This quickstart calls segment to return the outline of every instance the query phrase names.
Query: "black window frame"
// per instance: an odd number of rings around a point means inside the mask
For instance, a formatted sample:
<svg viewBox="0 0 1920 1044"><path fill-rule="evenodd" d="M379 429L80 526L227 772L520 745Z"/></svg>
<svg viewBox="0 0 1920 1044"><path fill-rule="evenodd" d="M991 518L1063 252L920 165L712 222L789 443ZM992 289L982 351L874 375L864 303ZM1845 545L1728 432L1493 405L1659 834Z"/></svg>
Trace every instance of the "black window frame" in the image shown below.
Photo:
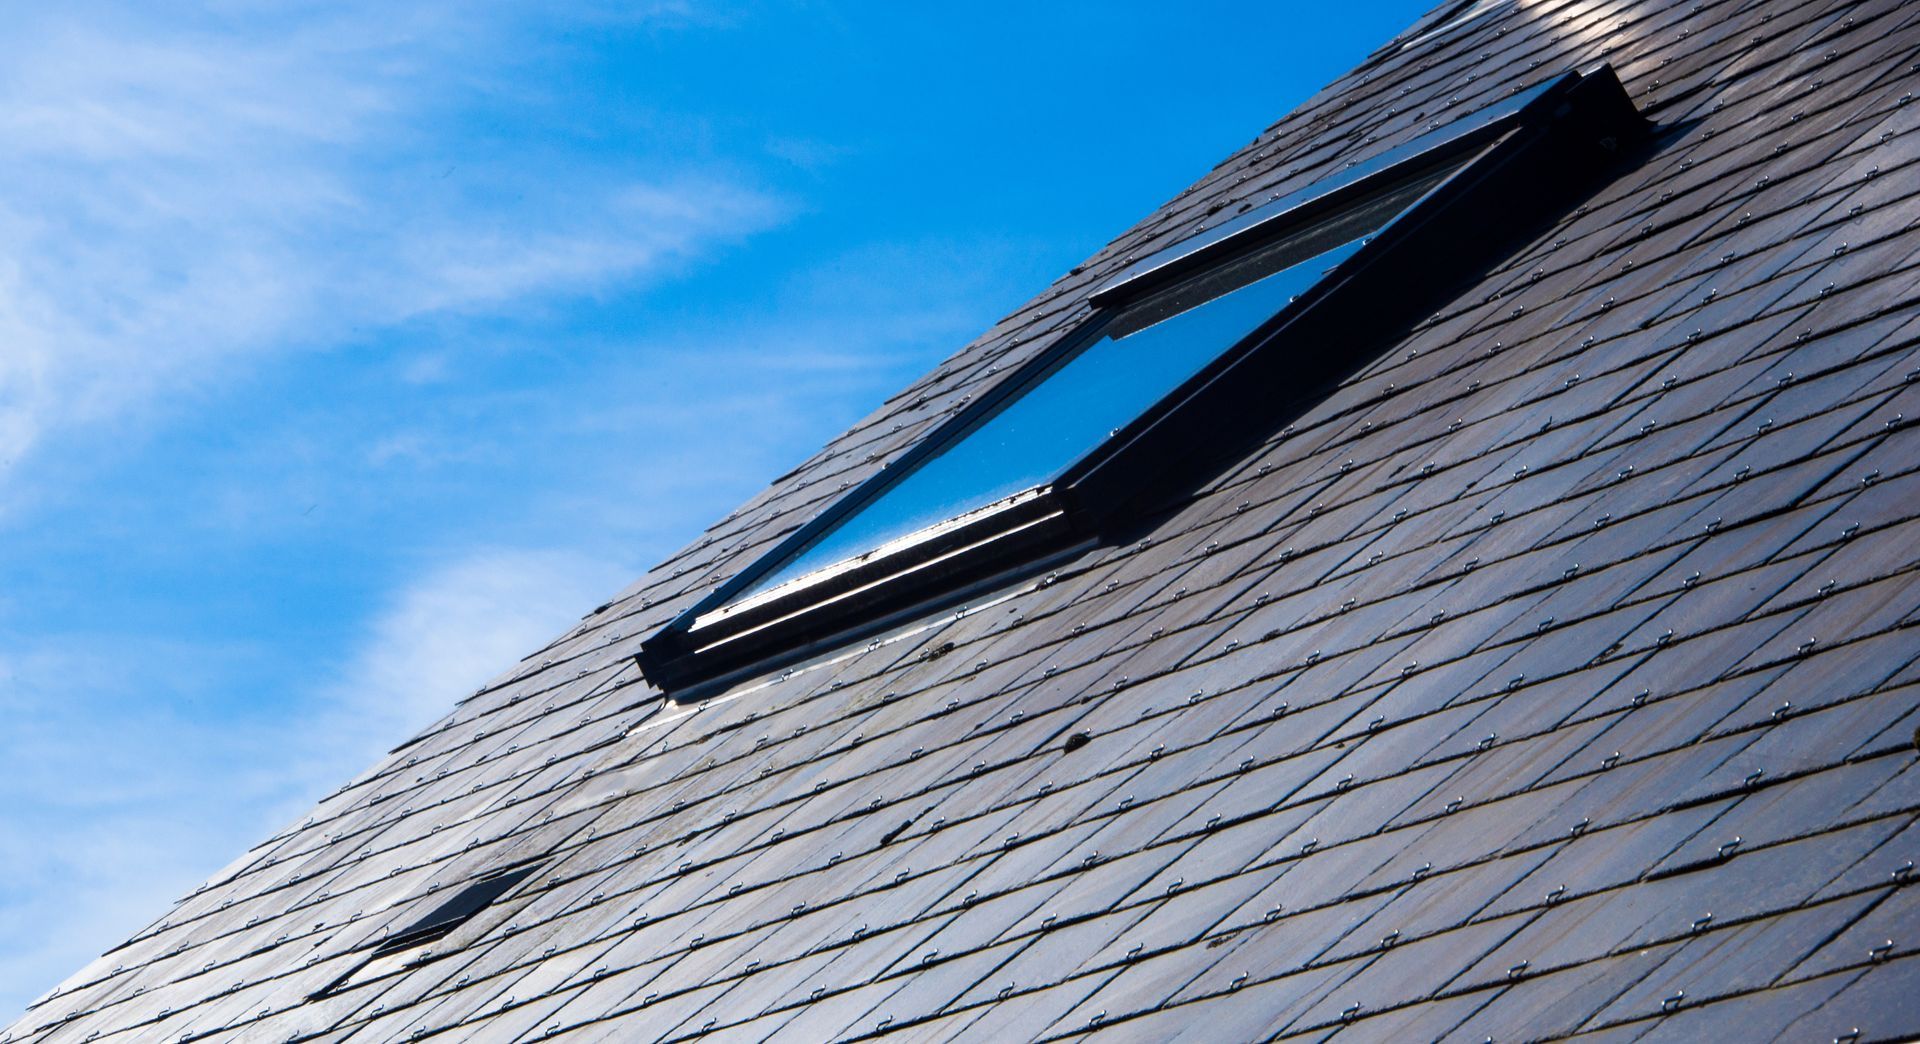
<svg viewBox="0 0 1920 1044"><path fill-rule="evenodd" d="M1648 129L1609 66L1603 65L1537 86L1522 104L1498 103L1134 262L1088 295L1093 311L1074 331L1001 380L893 463L854 489L644 641L636 658L648 682L679 700L695 699L746 677L822 654L857 638L1031 574L1115 536L1219 471L1195 459L1221 460L1280 429L1533 235L1544 222L1565 214ZM1358 205L1456 162L1458 166L1314 286L1044 486L995 502L764 591L741 595L999 408L1004 401L1096 339L1126 309L1350 212Z"/></svg>

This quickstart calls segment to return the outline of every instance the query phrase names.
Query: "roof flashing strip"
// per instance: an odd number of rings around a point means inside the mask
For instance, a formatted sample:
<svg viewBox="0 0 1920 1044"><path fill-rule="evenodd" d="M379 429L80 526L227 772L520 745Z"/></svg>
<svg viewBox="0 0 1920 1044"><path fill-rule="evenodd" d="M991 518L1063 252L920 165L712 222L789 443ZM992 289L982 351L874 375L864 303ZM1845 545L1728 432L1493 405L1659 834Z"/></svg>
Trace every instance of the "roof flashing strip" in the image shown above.
<svg viewBox="0 0 1920 1044"><path fill-rule="evenodd" d="M1604 67L1551 80L1135 262L1092 294L1093 316L980 395L967 408L643 642L636 658L647 681L679 700L697 699L736 681L802 660L1030 573L1121 531L1203 481L1212 463L1281 428L1503 258L1538 226L1567 212L1576 193L1589 190L1646 126L1610 69ZM1323 231L1368 223L1355 213L1393 211L1379 228L1328 254L1332 262L1251 332L1218 346L1201 367L1047 481L830 562L797 570L793 563L941 456L1098 346L1197 312L1268 279L1273 255L1308 253ZM1130 325L1140 309L1164 314Z"/></svg>

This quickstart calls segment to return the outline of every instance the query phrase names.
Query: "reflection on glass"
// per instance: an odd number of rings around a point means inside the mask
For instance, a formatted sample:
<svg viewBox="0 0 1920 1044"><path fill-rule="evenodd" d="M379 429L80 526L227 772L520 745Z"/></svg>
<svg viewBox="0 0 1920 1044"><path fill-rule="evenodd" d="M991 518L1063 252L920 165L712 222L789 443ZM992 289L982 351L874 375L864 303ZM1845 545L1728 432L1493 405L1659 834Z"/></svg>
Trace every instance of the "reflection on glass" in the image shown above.
<svg viewBox="0 0 1920 1044"><path fill-rule="evenodd" d="M1173 316L1120 337L1104 336L1009 398L1005 406L884 491L800 553L743 592L743 597L878 547L890 541L1045 484L1259 326L1364 243L1357 238Z"/></svg>

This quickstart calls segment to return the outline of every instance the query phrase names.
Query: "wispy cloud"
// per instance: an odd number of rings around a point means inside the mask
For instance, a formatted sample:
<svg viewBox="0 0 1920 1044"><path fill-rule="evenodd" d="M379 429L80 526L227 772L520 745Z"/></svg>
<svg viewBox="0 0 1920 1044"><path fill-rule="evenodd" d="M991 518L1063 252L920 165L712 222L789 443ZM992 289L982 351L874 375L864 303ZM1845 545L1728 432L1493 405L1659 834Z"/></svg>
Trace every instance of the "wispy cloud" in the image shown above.
<svg viewBox="0 0 1920 1044"><path fill-rule="evenodd" d="M0 778L0 860L9 870L0 880L0 1007L17 1011L28 1000L146 922L208 871L210 852L237 852L253 842L245 836L268 828L264 821L234 822L205 814L210 808L258 808L287 800L286 782L258 770L264 747L291 738L280 723L226 713L215 721L183 715L179 709L201 703L257 654L243 647L187 646L120 634L96 634L28 643L10 639L0 657L0 756L10 767Z"/></svg>
<svg viewBox="0 0 1920 1044"><path fill-rule="evenodd" d="M325 722L320 736L303 744L325 762L310 773L313 783L338 782L360 771L381 751L445 714L459 699L572 625L584 611L619 590L637 571L635 564L599 559L573 550L483 549L425 571L373 619L349 660L316 692L315 709Z"/></svg>
<svg viewBox="0 0 1920 1044"><path fill-rule="evenodd" d="M630 290L787 217L789 203L746 177L639 150L523 157L513 142L475 153L460 146L487 137L459 125L480 102L520 92L512 70L536 43L517 34L514 7L262 6L238 3L160 19L138 7L73 4L10 14L8 66L0 74L0 523L32 522L20 464L47 458L58 439L89 431L134 435L291 353L325 351L436 317L486 315L561 297ZM571 551L494 549L420 554L338 663L287 671L282 648L124 630L109 610L91 632L48 630L0 591L0 810L0 1019L162 911L171 899L543 640L630 579L633 564ZM683 4L577 17L697 21ZM438 361L405 363L420 382L460 368L442 349ZM138 512L107 497L96 514Z"/></svg>
<svg viewBox="0 0 1920 1044"><path fill-rule="evenodd" d="M686 540L730 502L744 496L970 331L1008 289L986 275L1010 266L1021 245L923 242L860 248L825 259L774 293L765 313L628 346L632 362L586 373L537 405L517 397L460 399L461 410L401 432L365 432L365 458L383 467L413 467L448 454L478 454L491 472L525 464L512 455L526 425L567 450L545 466L571 468L543 493L566 527L525 545L433 547L403 556L385 581L393 587L342 640L335 658L275 664L278 648L171 641L123 631L30 640L0 632L0 757L14 769L0 784L0 859L18 870L0 884L0 1007L16 1007L158 915L179 895L452 706L453 702L562 631L651 563L639 559ZM255 495L306 502L272 486L268 464L250 457L229 467ZM0 592L0 623L28 618ZM345 468L339 483L366 483L366 474Z"/></svg>
<svg viewBox="0 0 1920 1044"><path fill-rule="evenodd" d="M376 615L347 660L286 673L286 691L258 694L258 707L240 711L218 697L236 675L256 675L263 650L168 643L132 635L98 634L0 651L0 762L10 767L0 778L0 863L9 869L0 878L0 1025L28 1001L158 915L212 870L299 814L315 796L359 772L396 741L445 713L458 697L570 626L581 610L616 590L631 576L631 566L568 552L494 548L429 568Z"/></svg>
<svg viewBox="0 0 1920 1044"><path fill-rule="evenodd" d="M602 326L581 312L525 338L516 323L582 298L620 301L794 215L798 206L761 179L830 169L855 154L811 137L769 147L755 130L740 167L631 143L502 140L489 123L503 105L523 131L554 103L514 67L550 43L515 8L263 7L242 2L163 22L134 8L68 5L19 16L0 96L0 527L54 556L139 558L146 572L102 566L82 581L56 562L40 590L0 594L0 854L0 1018L162 912L170 901L630 581L635 574L973 332L1027 282L1023 244L952 240L840 247L702 312ZM190 447L192 457L127 452L138 478L166 489L84 489L39 512L29 498L98 462L66 445L102 434ZM569 10L568 18L713 28L700 9L666 2L639 10ZM551 360L534 341L556 328L586 331ZM175 626L167 604L235 596ZM273 395L220 395L260 373ZM68 605L58 620L42 603L53 588ZM84 533L49 538L47 518ZM257 606L273 621L233 621Z"/></svg>
<svg viewBox="0 0 1920 1044"><path fill-rule="evenodd" d="M786 206L772 194L730 176L634 157L565 165L517 160L512 149L464 154L440 125L454 125L471 99L511 92L511 14L348 7L280 13L242 5L162 25L132 10L58 7L10 26L9 68L0 81L0 344L0 478L49 432L117 418L224 379L259 354L327 344L424 315L487 309L533 295L590 292L644 278L715 244L781 221ZM686 18L676 4L659 16Z"/></svg>

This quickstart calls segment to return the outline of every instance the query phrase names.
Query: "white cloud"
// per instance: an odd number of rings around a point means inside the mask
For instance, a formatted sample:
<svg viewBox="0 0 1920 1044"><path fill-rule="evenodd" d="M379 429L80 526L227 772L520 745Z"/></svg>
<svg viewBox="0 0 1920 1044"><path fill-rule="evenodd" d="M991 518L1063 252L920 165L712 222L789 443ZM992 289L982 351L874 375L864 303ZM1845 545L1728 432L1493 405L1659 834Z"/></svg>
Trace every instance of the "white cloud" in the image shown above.
<svg viewBox="0 0 1920 1044"><path fill-rule="evenodd" d="M236 714L220 715L224 720L195 720L177 709L201 701L254 655L244 648L192 647L119 635L100 634L55 641L8 641L0 663L0 758L9 768L0 778L0 866L0 991L0 1019L150 920L214 866L254 842L267 825L259 810L292 798L282 782L259 770L272 743L289 739L278 724ZM233 815L208 816L217 807Z"/></svg>
<svg viewBox="0 0 1920 1044"><path fill-rule="evenodd" d="M320 702L328 723L319 738L303 745L327 758L326 775L316 770L313 781L337 783L359 772L382 751L443 715L461 698L571 626L582 612L620 590L638 569L571 551L499 549L477 552L433 570L402 592L375 618L354 656L321 691Z"/></svg>
<svg viewBox="0 0 1920 1044"><path fill-rule="evenodd" d="M320 349L426 316L511 309L541 298L631 287L785 217L785 203L740 179L632 154L547 159L436 153L459 136L438 126L476 98L513 94L513 66L532 44L515 32L513 8L268 7L239 3L158 20L141 8L81 4L9 12L7 65L0 72L0 517L31 523L16 465L53 439L86 431L133 431L290 352ZM281 662L286 650L116 632L111 608L100 613L97 633L0 633L0 866L0 1019L161 913L173 899L529 650L631 579L631 565L563 551L498 549L439 558L376 612L350 653L335 666ZM434 381L459 367L443 355L395 360L410 380ZM0 602L0 628L32 621L27 605ZM395 458L431 448L395 437L379 451ZM645 16L690 21L680 4L660 4Z"/></svg>
<svg viewBox="0 0 1920 1044"><path fill-rule="evenodd" d="M459 697L571 626L582 610L621 588L632 568L570 552L497 548L445 563L400 592L379 612L345 663L275 670L256 649L206 647L106 634L54 642L10 642L0 661L0 759L9 769L0 776L0 932L0 1026L29 1001L159 915L180 895L379 757L391 744L447 712ZM255 691L249 708L224 704L217 698L240 678L287 678L285 691Z"/></svg>
<svg viewBox="0 0 1920 1044"><path fill-rule="evenodd" d="M397 12L384 6L283 12L241 7L160 24L132 10L57 7L9 26L9 67L0 77L0 367L0 479L46 434L125 416L224 379L265 354L318 346L426 314L489 309L534 295L589 292L646 277L719 241L765 227L783 217L780 201L732 178L626 156L563 165L457 151L443 128L476 99L514 95L509 71L518 56L509 14L481 19L470 9ZM661 17L685 17L671 4Z"/></svg>
<svg viewBox="0 0 1920 1044"><path fill-rule="evenodd" d="M201 880L628 582L645 562L621 561L672 546L980 326L980 300L1013 292L1020 245L907 244L852 252L807 269L752 308L605 348L591 373L554 374L540 396L516 385L390 427L356 424L362 415L287 402L288 424L236 442L191 499L195 529L153 515L148 501L83 490L88 521L127 541L205 540L208 554L252 554L271 571L298 541L259 544L260 531L359 524L380 534L383 564L397 547L493 539L533 545L431 554L374 611L334 664L315 659L317 641L262 627L256 646L218 647L187 623L176 642L137 632L101 597L95 634L6 633L42 620L30 590L0 594L0 866L0 1018L138 928ZM786 217L786 203L738 177L622 154L530 157L453 151L435 125L472 95L514 94L512 66L529 42L511 30L512 8L310 8L287 14L243 1L191 22L153 23L135 9L66 6L14 14L0 103L0 522L36 521L9 466L43 442L77 432L151 429L149 412L191 408L208 389L293 351L314 350L438 314L522 311L553 295L621 291ZM398 482L456 458L509 472L529 441L563 449L538 465L544 524L501 507L502 526L453 537L427 523L388 542L384 526L418 523L362 509ZM385 362L393 380L421 387L467 379L472 349L421 338ZM833 163L833 147L812 142L783 150L798 165ZM700 20L681 4L645 9L672 24ZM569 539L616 552L544 550Z"/></svg>

